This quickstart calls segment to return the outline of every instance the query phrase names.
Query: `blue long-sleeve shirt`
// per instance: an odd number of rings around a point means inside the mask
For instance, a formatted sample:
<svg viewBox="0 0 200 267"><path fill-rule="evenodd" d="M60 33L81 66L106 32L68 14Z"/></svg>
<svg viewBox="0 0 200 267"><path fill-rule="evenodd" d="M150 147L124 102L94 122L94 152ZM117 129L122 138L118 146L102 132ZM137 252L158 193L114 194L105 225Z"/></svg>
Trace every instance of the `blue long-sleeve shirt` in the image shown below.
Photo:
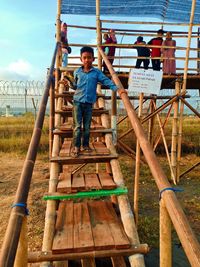
<svg viewBox="0 0 200 267"><path fill-rule="evenodd" d="M95 103L96 101L96 95L97 95L96 91L97 87L97 83L101 83L103 85L108 87L112 90L114 91L118 89L118 87L97 68L92 67L89 72L84 72L82 67L81 67L74 71L74 75L76 86L75 84L76 89L74 95L74 100L78 102L85 103Z"/></svg>

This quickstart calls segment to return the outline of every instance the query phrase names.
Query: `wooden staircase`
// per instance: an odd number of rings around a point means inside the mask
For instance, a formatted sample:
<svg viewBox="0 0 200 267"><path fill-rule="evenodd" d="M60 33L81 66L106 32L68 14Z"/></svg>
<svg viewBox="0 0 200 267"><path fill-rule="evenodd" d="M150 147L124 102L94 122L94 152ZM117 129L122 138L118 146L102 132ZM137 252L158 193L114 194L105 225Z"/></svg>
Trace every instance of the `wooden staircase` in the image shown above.
<svg viewBox="0 0 200 267"><path fill-rule="evenodd" d="M54 233L49 233L49 227L45 229L45 238L52 241L50 245L45 241L48 248L48 254L51 259L59 259L59 265L54 266L72 266L68 260L74 255L74 259L80 259L79 266L87 266L96 267L95 258L101 257L102 258L110 256L112 264L107 266L126 266L123 255L132 255L139 252L126 233L121 217L116 196L128 193L123 184L116 182L112 173L111 162L118 159L116 151L107 147L106 136L112 134L112 130L108 127L102 126L100 116L108 116L109 111L103 108L94 108L91 129L91 141L90 145L92 152L81 151L79 156L75 158L72 155L72 144L73 130L72 111L73 93L65 91L65 86L61 83L59 87L59 91L56 95L55 125L53 133L54 137L53 144L53 151L50 159L50 163L57 170L52 172L55 177L49 177L54 186L57 179L56 186L43 198L48 201L55 201L56 220L52 219L55 223L52 229ZM147 249L139 245L142 253ZM83 167L90 164L86 171ZM44 245L42 250L46 250ZM47 222L47 225L52 223Z"/></svg>

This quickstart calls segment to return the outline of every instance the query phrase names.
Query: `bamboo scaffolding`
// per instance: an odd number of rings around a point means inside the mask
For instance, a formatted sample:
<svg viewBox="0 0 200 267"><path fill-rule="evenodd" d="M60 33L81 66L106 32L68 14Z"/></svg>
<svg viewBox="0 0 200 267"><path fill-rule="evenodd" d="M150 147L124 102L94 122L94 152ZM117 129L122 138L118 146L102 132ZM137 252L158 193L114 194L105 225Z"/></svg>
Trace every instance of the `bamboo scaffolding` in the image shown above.
<svg viewBox="0 0 200 267"><path fill-rule="evenodd" d="M188 169L181 174L180 177L184 176L186 174L195 168L199 165L200 165L200 161L198 162Z"/></svg>
<svg viewBox="0 0 200 267"><path fill-rule="evenodd" d="M165 127L165 126L167 123L169 119L171 113L172 107L172 105L171 105L167 113L166 119L165 120L161 127L162 127L163 131ZM155 142L153 149L153 151L155 151L157 146L159 142L161 137L162 137L161 132L160 134Z"/></svg>
<svg viewBox="0 0 200 267"><path fill-rule="evenodd" d="M140 33L144 32L151 33L157 33L157 30L146 30L140 29L142 30L134 29L127 29L115 28L116 31L127 32L135 32ZM68 28L74 28L89 30L96 30L96 27L89 26L77 25L68 24ZM172 31L172 33L181 34L186 34L189 32L181 31ZM107 31L111 29L108 27L101 27L101 31ZM198 34L198 32L192 32L192 34ZM101 20L101 24L104 23L104 20ZM188 23L187 26L189 25ZM194 23L193 26L195 25ZM144 24L143 22L142 24Z"/></svg>
<svg viewBox="0 0 200 267"><path fill-rule="evenodd" d="M133 203L134 203L133 207L134 213L135 218L136 226L138 225L138 209L139 191L139 185L140 167L140 145L138 139L136 142L136 153L135 170L134 188L134 199ZM139 97L139 103L138 118L140 119L142 115L143 101L143 99L144 93L140 93Z"/></svg>
<svg viewBox="0 0 200 267"><path fill-rule="evenodd" d="M172 136L171 153L171 160L173 172L173 175L175 175L175 179L177 182L177 147L178 129L178 117L179 103L179 99L178 99L173 103L174 111L173 121L172 130ZM181 80L177 80L175 84L175 93L178 94L180 93Z"/></svg>
<svg viewBox="0 0 200 267"><path fill-rule="evenodd" d="M172 166L170 159L170 157L167 145L166 139L164 133L164 132L161 121L159 114L155 115L157 116L157 118L159 125L161 133L161 134L163 141L167 157L167 158L169 165L171 173L172 179L174 183L175 184L176 184L175 175L173 171ZM154 106L156 109L156 105L154 102Z"/></svg>
<svg viewBox="0 0 200 267"><path fill-rule="evenodd" d="M44 92L37 117L34 128L33 133L26 157L16 193L14 203L23 203L26 205L28 194L32 176L34 166L35 162L40 139L42 131L43 122L44 120L46 107L48 99L50 86L53 73L56 55L58 49L58 45L57 43L54 53L52 61L50 70L48 74ZM18 243L22 224L23 218L25 215L25 208L23 207L16 206L12 208L4 240L2 247L0 258L0 266L8 267L13 266L14 261Z"/></svg>
<svg viewBox="0 0 200 267"><path fill-rule="evenodd" d="M183 103L184 101L184 103L194 114L200 118L200 113L189 104L185 99L181 97L182 98L180 98Z"/></svg>
<svg viewBox="0 0 200 267"><path fill-rule="evenodd" d="M160 26L164 25L168 25L183 26L187 26L190 24L186 23L178 23L162 22L154 22L150 21L152 22L136 21L128 21L112 20L100 20L104 23L111 23L126 24L145 24L162 25ZM195 24L194 22L193 26L200 26L200 24Z"/></svg>
<svg viewBox="0 0 200 267"><path fill-rule="evenodd" d="M163 199L161 199L160 204L160 265L158 266L163 267L171 267L172 265L172 249L171 230L171 221Z"/></svg>
<svg viewBox="0 0 200 267"><path fill-rule="evenodd" d="M20 237L19 241L16 255L14 265L14 267L27 267L28 261L28 234L27 221L27 217L26 215L23 219L22 227L21 230Z"/></svg>
<svg viewBox="0 0 200 267"><path fill-rule="evenodd" d="M49 156L50 158L52 153L53 137L54 124L55 104L55 88L54 88L52 83L51 82L50 93L50 109L49 126Z"/></svg>
<svg viewBox="0 0 200 267"><path fill-rule="evenodd" d="M137 231L134 220L133 214L130 206L129 201L127 196L118 196L117 198L121 217L125 231L132 245L140 245L140 243ZM123 174L122 174L118 160L114 159L110 161L110 165L112 170L113 176L113 178L115 182L118 186L122 186L124 185L123 178ZM143 267L145 266L144 259L142 254L136 254L129 257L129 261L131 266L138 267ZM116 153L116 151L112 141L112 135L110 134L106 134L105 136L105 140L106 146L110 149L111 153ZM109 128L110 127L109 123L108 116L107 114L102 114L101 117L102 124L105 128ZM102 98L98 98L98 104L100 108L105 106L104 105L104 99ZM107 58L102 58L104 59L106 64L107 64ZM101 93L100 89L97 93ZM102 54L100 50L101 56Z"/></svg>
<svg viewBox="0 0 200 267"><path fill-rule="evenodd" d="M200 246L193 232L183 211L178 201L174 192L170 190L165 189L171 187L157 159L155 154L152 149L147 139L141 124L138 119L133 107L129 99L125 90L123 90L123 86L118 78L111 65L101 48L99 46L99 50L107 66L116 85L121 89L120 94L128 115L133 128L138 139L140 143L141 148L145 156L147 162L150 168L159 190L162 194L161 196L166 206L167 210L175 228L184 249L189 261L192 266L200 266Z"/></svg>
<svg viewBox="0 0 200 267"><path fill-rule="evenodd" d="M153 148L153 133L155 122L155 116L151 116L149 119L148 132L148 139L150 143L152 146ZM156 101L155 99L151 99L150 104L150 114L154 114L155 109L156 105L156 103L155 105Z"/></svg>
<svg viewBox="0 0 200 267"><path fill-rule="evenodd" d="M173 48L177 50L185 50L183 51L187 50L187 47L175 46L168 46L156 45L158 46L153 45L143 44L144 45L140 45L140 47L155 48ZM111 47L122 48L127 48L131 49L135 47L139 47L138 46L137 44L101 44L101 46ZM80 47L87 46L89 45L84 43L80 44L74 43L70 43L70 46L75 47ZM191 51L200 51L200 48L190 48ZM90 47L95 47L95 48L99 45L93 44L89 44Z"/></svg>
<svg viewBox="0 0 200 267"><path fill-rule="evenodd" d="M191 37L193 24L194 14L196 4L196 0L192 0L191 13L190 17L190 21L188 31L188 39L186 53L186 57L184 71L183 81L182 88L182 92L186 92L187 80L188 62L189 62L188 60L191 48L190 49L191 41ZM180 170L181 152L182 137L183 127L183 120L184 106L184 102L182 101L180 106L179 123L178 143L177 148L177 182L179 182Z"/></svg>

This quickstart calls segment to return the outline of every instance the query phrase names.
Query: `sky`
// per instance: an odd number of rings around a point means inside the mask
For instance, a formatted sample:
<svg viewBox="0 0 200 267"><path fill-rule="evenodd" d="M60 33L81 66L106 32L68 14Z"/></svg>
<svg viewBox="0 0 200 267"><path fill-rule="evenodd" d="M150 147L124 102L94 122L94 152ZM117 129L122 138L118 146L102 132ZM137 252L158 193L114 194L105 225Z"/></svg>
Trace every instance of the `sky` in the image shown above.
<svg viewBox="0 0 200 267"><path fill-rule="evenodd" d="M10 0L0 0L0 56L1 60L0 69L0 80L44 80L46 75L46 70L50 65L55 45L55 26L57 7L57 0L50 0L46 1L36 0L20 0L16 1ZM68 37L69 43L86 43L91 44L96 42L96 36L95 31L90 31L90 33L86 35L86 31L70 28L68 31ZM83 16L78 16L64 15L61 19L69 24L87 25L95 26L96 22L95 16L91 16L87 17ZM118 36L118 43L134 43L136 38L135 37ZM138 29L144 26L113 25L113 27L122 28L128 28L133 27ZM72 47L72 55L79 55L79 48ZM128 50L125 55L136 55L135 49L131 50L133 51ZM150 28L146 25L146 29L157 29L158 25ZM122 56L125 52L117 50L117 56L120 52ZM183 45L181 41L177 40L177 45ZM140 22L141 21L146 19L139 18ZM148 41L149 37L144 40ZM124 19L119 17L116 19ZM133 20L137 20L137 18L133 18ZM166 30L170 30L169 26Z"/></svg>

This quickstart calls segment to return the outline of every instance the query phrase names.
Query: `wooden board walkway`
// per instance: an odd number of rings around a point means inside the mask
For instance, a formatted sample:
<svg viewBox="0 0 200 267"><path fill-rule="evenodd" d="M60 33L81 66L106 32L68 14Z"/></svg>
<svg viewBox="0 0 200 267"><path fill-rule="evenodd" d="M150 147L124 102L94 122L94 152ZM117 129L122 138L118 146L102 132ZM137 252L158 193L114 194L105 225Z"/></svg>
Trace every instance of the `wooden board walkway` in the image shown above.
<svg viewBox="0 0 200 267"><path fill-rule="evenodd" d="M116 249L123 249L130 248L130 242L124 231L123 227L121 223L116 214L112 204L110 201L90 201L86 202L74 203L71 201L64 201L60 202L57 214L57 218L55 230L55 234L53 242L52 253L79 252L95 250Z"/></svg>
<svg viewBox="0 0 200 267"><path fill-rule="evenodd" d="M113 178L110 174L105 172L99 173L79 173L72 175L74 174L67 172L69 173L61 173L59 177L59 181L57 187L57 192L64 193L68 193L66 194L73 193L83 191L88 191L105 189L107 190L116 188L117 186L113 179Z"/></svg>

